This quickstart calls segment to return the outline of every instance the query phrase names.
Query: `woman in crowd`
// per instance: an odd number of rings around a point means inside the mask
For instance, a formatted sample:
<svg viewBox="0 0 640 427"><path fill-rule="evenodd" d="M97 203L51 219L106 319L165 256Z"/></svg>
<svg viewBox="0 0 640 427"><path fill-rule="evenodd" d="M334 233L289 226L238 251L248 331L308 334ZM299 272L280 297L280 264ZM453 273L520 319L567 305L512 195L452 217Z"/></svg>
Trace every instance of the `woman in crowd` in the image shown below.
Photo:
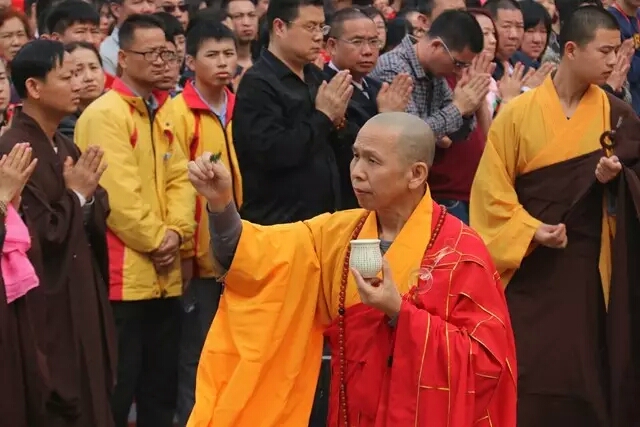
<svg viewBox="0 0 640 427"><path fill-rule="evenodd" d="M101 0L95 4L98 10L100 17L99 29L103 40L110 35L115 25L116 20L109 7L109 2Z"/></svg>
<svg viewBox="0 0 640 427"><path fill-rule="evenodd" d="M32 37L31 28L27 17L22 12L10 7L0 9L0 56L5 60L8 65L9 79L10 77L10 64L13 59L22 46L26 44ZM20 99L12 88L11 99L11 103L19 103Z"/></svg>
<svg viewBox="0 0 640 427"><path fill-rule="evenodd" d="M372 6L370 6L361 8L361 11L375 22L378 34L378 38L380 41L382 47L381 53L386 52L385 48L387 43L387 25L386 20L383 14L379 10Z"/></svg>
<svg viewBox="0 0 640 427"><path fill-rule="evenodd" d="M26 255L30 245L29 231L17 211L22 190L34 169L37 161L31 159L31 149L26 142L15 146L9 154L0 157L0 325L0 412L0 418L3 426L24 426L31 425L33 416L41 403L38 397L38 384L44 384L38 363L34 332L30 321L28 305L38 302L27 292L40 284L37 276Z"/></svg>
<svg viewBox="0 0 640 427"><path fill-rule="evenodd" d="M73 140L76 122L80 115L88 105L100 96L104 92L105 84L105 74L102 67L102 62L99 53L93 45L85 42L75 42L66 46L65 49L71 56L76 64L77 77L81 83L80 96L80 102L79 107L76 113L65 118L59 125L59 131Z"/></svg>
<svg viewBox="0 0 640 427"><path fill-rule="evenodd" d="M514 55L515 61L523 63L527 67L538 69L541 63L541 58L547 48L549 40L549 35L552 31L552 19L545 7L539 3L533 0L522 0L520 4L523 16L525 31L520 49Z"/></svg>

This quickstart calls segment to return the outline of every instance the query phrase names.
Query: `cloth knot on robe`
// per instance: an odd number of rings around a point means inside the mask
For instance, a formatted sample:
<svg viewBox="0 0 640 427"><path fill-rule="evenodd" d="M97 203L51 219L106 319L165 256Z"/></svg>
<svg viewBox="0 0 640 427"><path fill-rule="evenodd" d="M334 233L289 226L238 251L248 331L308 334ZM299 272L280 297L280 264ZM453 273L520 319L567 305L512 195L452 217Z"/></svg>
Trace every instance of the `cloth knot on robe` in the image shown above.
<svg viewBox="0 0 640 427"><path fill-rule="evenodd" d="M7 215L5 220L6 230L6 236L2 250L2 254L0 264L2 271L2 275L5 285L7 303L11 303L39 285L39 280L32 265L27 256L27 251L30 249L31 243L30 235L26 226L13 206L8 206Z"/></svg>

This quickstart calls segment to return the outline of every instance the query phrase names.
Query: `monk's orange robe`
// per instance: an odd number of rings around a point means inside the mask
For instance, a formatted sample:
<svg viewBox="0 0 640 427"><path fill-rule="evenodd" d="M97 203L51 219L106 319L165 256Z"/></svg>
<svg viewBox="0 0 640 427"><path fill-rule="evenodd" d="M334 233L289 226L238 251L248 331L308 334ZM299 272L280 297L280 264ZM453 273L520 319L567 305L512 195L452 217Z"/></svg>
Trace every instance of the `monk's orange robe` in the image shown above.
<svg viewBox="0 0 640 427"><path fill-rule="evenodd" d="M346 390L349 426L372 427L435 426L462 427L472 426L515 427L516 398L515 348L506 304L495 268L479 237L454 217L447 215L431 249L425 252L441 210L426 194L385 255L404 300L395 328L381 312L361 304L353 277L348 273L345 301L346 313ZM322 336L324 329L333 346L329 426L345 426L339 407L338 330L336 322L341 281L350 239L378 237L376 215L359 209L320 216L305 222L267 227L245 222L232 265L224 277L225 292L202 353L197 377L196 402L187 427L302 427L308 423L321 360ZM353 236L355 227L367 215L359 235Z"/></svg>

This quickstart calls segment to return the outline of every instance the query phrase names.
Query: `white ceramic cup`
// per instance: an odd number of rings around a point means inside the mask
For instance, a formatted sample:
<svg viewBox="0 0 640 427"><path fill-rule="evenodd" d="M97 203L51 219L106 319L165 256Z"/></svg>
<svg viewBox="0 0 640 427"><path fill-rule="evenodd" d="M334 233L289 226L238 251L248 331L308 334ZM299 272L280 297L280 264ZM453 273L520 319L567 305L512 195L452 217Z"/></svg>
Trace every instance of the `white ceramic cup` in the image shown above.
<svg viewBox="0 0 640 427"><path fill-rule="evenodd" d="M379 239L361 239L350 241L351 248L349 264L351 268L355 269L361 274L363 278L368 279L375 278L382 268L382 256Z"/></svg>

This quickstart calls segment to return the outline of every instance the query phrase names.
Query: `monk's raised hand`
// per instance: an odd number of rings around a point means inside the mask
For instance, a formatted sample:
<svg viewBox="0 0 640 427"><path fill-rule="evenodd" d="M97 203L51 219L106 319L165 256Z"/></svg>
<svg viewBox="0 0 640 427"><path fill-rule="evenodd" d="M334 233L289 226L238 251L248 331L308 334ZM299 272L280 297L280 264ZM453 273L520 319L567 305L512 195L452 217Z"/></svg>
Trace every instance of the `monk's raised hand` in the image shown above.
<svg viewBox="0 0 640 427"><path fill-rule="evenodd" d="M221 161L209 152L205 152L200 156L188 163L188 177L197 192L204 197L208 201L209 209L213 212L222 212L233 199L232 179L230 173Z"/></svg>
<svg viewBox="0 0 640 427"><path fill-rule="evenodd" d="M7 203L11 202L15 205L20 196L25 185L35 169L37 163L37 159L32 159L32 150L29 143L19 143L14 145L8 155L3 155L0 159L0 201Z"/></svg>
<svg viewBox="0 0 640 427"><path fill-rule="evenodd" d="M539 244L551 248L561 249L566 247L568 242L566 231L566 226L563 224L552 225L543 223L539 226L534 235L534 241Z"/></svg>
<svg viewBox="0 0 640 427"><path fill-rule="evenodd" d="M597 180L601 183L607 183L616 178L622 169L622 165L616 155L609 157L602 157L596 167L595 174Z"/></svg>
<svg viewBox="0 0 640 427"><path fill-rule="evenodd" d="M67 188L68 188L80 194L87 200L91 198L98 186L100 179L107 167L107 163L103 162L104 152L99 146L88 146L75 163L71 157L67 157L63 166L63 175Z"/></svg>
<svg viewBox="0 0 640 427"><path fill-rule="evenodd" d="M351 268L351 271L355 279L361 300L364 304L380 310L392 319L399 313L402 302L402 298L393 280L391 269L387 261L383 258L382 274L382 278L364 279L357 269Z"/></svg>

